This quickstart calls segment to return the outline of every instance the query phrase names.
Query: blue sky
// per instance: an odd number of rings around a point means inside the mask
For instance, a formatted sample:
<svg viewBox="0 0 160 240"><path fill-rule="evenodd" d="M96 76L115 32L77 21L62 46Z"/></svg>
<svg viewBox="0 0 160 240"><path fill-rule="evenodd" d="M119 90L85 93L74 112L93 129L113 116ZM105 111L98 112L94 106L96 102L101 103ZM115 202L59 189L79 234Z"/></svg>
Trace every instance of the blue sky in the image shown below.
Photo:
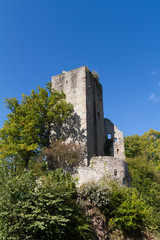
<svg viewBox="0 0 160 240"><path fill-rule="evenodd" d="M8 112L4 105L3 100L6 98L15 97L21 100L21 93L29 94L32 89L35 89L37 85L44 87L46 82L51 81L51 76L59 74L64 70L68 71L84 65L88 66L91 71L96 70L100 76L100 81L103 87L104 109L104 116L111 119L125 135L142 134L151 128L160 131L160 0L154 0L79 0L0 0L0 126L1 128Z"/></svg>

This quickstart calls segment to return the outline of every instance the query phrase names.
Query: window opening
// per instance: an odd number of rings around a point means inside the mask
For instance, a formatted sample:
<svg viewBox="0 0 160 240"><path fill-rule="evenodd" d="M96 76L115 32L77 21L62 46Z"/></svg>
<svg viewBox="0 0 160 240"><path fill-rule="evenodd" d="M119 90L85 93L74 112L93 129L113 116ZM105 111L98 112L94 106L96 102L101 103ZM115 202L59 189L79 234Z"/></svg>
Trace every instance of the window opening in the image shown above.
<svg viewBox="0 0 160 240"><path fill-rule="evenodd" d="M111 133L108 133L108 139L111 139L112 137Z"/></svg>
<svg viewBox="0 0 160 240"><path fill-rule="evenodd" d="M114 175L117 176L117 169L114 169Z"/></svg>
<svg viewBox="0 0 160 240"><path fill-rule="evenodd" d="M117 153L119 153L119 149L117 149Z"/></svg>
<svg viewBox="0 0 160 240"><path fill-rule="evenodd" d="M117 138L115 138L115 142L117 142Z"/></svg>

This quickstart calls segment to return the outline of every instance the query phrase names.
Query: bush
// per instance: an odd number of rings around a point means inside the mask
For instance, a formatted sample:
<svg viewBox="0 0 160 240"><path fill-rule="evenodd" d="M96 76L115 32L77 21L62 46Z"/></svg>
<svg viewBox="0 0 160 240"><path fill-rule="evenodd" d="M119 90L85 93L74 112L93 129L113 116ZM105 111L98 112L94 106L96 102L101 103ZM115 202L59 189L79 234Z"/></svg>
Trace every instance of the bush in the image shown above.
<svg viewBox="0 0 160 240"><path fill-rule="evenodd" d="M150 216L152 210L141 198L140 200L138 192L135 188L131 189L124 187L120 187L117 183L112 181L108 182L105 178L103 181L97 183L93 183L81 186L79 190L79 194L80 198L90 201L94 205L98 206L102 212L105 216L108 224L108 230L112 230L117 229L128 232L137 231L141 231L146 228L150 229L154 229L155 227L152 221L153 214Z"/></svg>
<svg viewBox="0 0 160 240"><path fill-rule="evenodd" d="M116 184L112 186L111 203L111 207L110 214L109 223L112 221L119 230L128 231L126 232L138 231L140 232L146 228L150 228L150 223L151 223L149 214L151 213L151 208L148 208L148 206L143 200L139 198L139 195L136 189L131 189L124 187L120 187Z"/></svg>
<svg viewBox="0 0 160 240"><path fill-rule="evenodd" d="M39 157L39 161L44 162L44 159L46 159L47 166L49 170L54 170L58 168L60 168L66 171L70 171L71 172L81 163L84 156L84 153L83 148L79 142L79 144L77 143L68 142L68 143L62 141L62 140L58 140L56 141L51 143L51 146L47 148L42 150L40 155Z"/></svg>
<svg viewBox="0 0 160 240"><path fill-rule="evenodd" d="M127 159L127 161L132 180L132 186L136 188L141 195L149 205L156 207L157 211L158 210L160 209L160 175L157 171L156 173L156 168L153 163L146 161L148 160L141 156L139 156L139 157Z"/></svg>
<svg viewBox="0 0 160 240"><path fill-rule="evenodd" d="M99 75L94 69L92 72L93 77L99 82Z"/></svg>
<svg viewBox="0 0 160 240"><path fill-rule="evenodd" d="M96 183L94 182L89 182L91 183L84 184L79 188L78 193L80 199L87 200L92 204L99 207L102 210L104 210L109 206L110 202L110 192L107 186L102 184L101 182Z"/></svg>
<svg viewBox="0 0 160 240"><path fill-rule="evenodd" d="M153 211L154 221L157 225L157 227L159 227L160 217L160 173L157 172L154 163L150 162L146 158L142 156L137 156L139 157L132 158L128 158L127 161L132 180L132 186L138 190L139 194L148 205L152 207Z"/></svg>
<svg viewBox="0 0 160 240"><path fill-rule="evenodd" d="M70 176L59 171L51 173L47 176L43 176L37 181L32 173L27 173L17 177L10 176L8 180L1 185L0 204L0 225L1 239L6 240L12 239L13 240L30 239L35 240L51 239L62 240L71 239L69 240L78 239L76 240L85 239L90 239L91 233L90 226L77 202L76 204L77 195L75 183Z"/></svg>

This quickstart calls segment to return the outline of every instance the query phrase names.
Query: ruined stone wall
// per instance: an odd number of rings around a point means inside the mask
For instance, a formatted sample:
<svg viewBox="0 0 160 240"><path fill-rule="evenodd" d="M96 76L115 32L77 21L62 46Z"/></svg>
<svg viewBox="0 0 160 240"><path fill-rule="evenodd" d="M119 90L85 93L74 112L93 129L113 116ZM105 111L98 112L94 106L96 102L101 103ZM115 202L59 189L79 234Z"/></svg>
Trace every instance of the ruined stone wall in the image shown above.
<svg viewBox="0 0 160 240"><path fill-rule="evenodd" d="M62 73L62 74L52 77L52 86L59 92L63 91L66 95L66 101L73 104L76 118L79 123L73 122L73 125L80 124L80 128L84 139L80 138L81 142L85 142L86 146L87 166L91 157L95 155L104 155L104 143L105 139L104 134L103 106L102 91L102 87L100 83L94 78L92 74L88 69L88 68L84 66L74 70Z"/></svg>
<svg viewBox="0 0 160 240"><path fill-rule="evenodd" d="M90 163L91 164L87 167L79 167L78 169L78 173L74 176L77 177L79 179L78 184L78 186L83 185L81 184L92 182L96 182L102 178L103 177L107 177L111 179L115 180L121 184L122 185L130 186L131 182L131 178L129 172L127 164L124 160L121 159L108 156L98 156L100 157L95 157L91 158Z"/></svg>
<svg viewBox="0 0 160 240"><path fill-rule="evenodd" d="M122 132L114 125L115 138L114 141L115 139L114 144L114 157L121 158L121 159L125 159L125 155L124 144L124 137Z"/></svg>
<svg viewBox="0 0 160 240"><path fill-rule="evenodd" d="M125 160L123 159L125 159L124 148L124 139L123 134L109 119L105 118L104 121L105 137L107 139L111 139L113 142L111 149L111 156Z"/></svg>
<svg viewBox="0 0 160 240"><path fill-rule="evenodd" d="M103 102L102 87L98 80L94 77L87 67L84 66L52 77L52 87L61 92L63 91L66 95L66 101L72 103L74 107L74 113L60 128L59 133L60 137L65 140L69 138L74 142L79 141L83 144L82 148L85 153L84 156L84 163L89 167L79 167L77 176L79 180L80 185L89 181L96 181L104 176L108 176L124 185L128 185L130 182L130 178L127 165L123 160L125 159L124 150L124 144L123 133L108 119L104 119L103 114ZM104 156L104 148L105 138L113 140L110 157ZM55 131L58 131L57 125ZM92 157L94 156L100 156L98 157Z"/></svg>
<svg viewBox="0 0 160 240"><path fill-rule="evenodd" d="M105 139L109 139L113 141L114 143L114 125L109 119L105 118L104 121L104 127L105 135ZM113 158L114 154L114 145L113 143L110 149L110 156L112 156Z"/></svg>

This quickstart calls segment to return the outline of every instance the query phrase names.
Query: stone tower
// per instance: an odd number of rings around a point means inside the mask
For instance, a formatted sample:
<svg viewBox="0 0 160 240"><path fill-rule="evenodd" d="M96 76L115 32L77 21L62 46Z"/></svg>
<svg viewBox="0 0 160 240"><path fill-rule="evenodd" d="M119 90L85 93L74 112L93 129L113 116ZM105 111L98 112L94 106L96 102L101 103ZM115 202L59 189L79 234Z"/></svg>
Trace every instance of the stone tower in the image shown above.
<svg viewBox="0 0 160 240"><path fill-rule="evenodd" d="M75 122L71 125L80 126L81 133L79 139L84 144L86 153L86 164L89 165L91 157L96 156L104 156L104 149L105 139L108 139L110 133L113 141L113 144L111 148L111 156L115 156L124 159L124 150L123 133L121 137L122 139L122 149L118 142L114 142L118 139L115 137L118 133L118 129L107 119L104 119L103 112L103 100L102 87L100 83L96 77L92 74L86 66L81 67L71 71L65 72L64 71L60 74L52 77L52 84L53 88L60 92L64 92L66 96L66 101L72 103L74 107L75 114L74 118ZM74 131L78 135L77 131L71 129L69 134L73 136ZM120 150L114 151L115 147ZM119 141L120 136L118 140ZM76 141L76 139L73 140Z"/></svg>
<svg viewBox="0 0 160 240"><path fill-rule="evenodd" d="M84 66L77 69L71 70L73 71L63 72L62 74L52 77L52 84L53 88L54 88L60 92L63 91L66 95L66 101L72 103L74 106L74 110L80 118L81 129L82 129L86 138L85 142L87 151L87 157L88 161L93 156L104 155L104 142L105 140L104 127L103 106L102 87L98 80L93 76L86 66Z"/></svg>

